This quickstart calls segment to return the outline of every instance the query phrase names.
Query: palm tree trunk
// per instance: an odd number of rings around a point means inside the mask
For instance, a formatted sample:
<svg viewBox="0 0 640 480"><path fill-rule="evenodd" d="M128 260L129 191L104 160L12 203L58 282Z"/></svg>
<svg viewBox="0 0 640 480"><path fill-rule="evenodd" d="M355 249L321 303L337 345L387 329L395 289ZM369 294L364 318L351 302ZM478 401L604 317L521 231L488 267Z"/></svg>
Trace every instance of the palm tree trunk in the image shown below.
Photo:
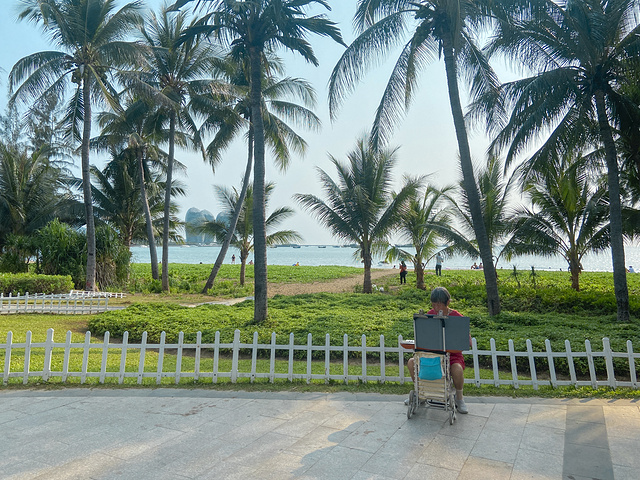
<svg viewBox="0 0 640 480"><path fill-rule="evenodd" d="M151 215L146 190L143 157L143 153L142 149L138 149L138 162L140 178L141 201L143 210L145 217L150 256L152 277L155 281L159 278L158 271L157 252L156 248Z"/></svg>
<svg viewBox="0 0 640 480"><path fill-rule="evenodd" d="M371 267L372 263L372 257L369 245L365 242L361 243L362 257L364 268L363 293L368 294L372 293Z"/></svg>
<svg viewBox="0 0 640 480"><path fill-rule="evenodd" d="M249 130L248 149L248 158L240 194L235 208L233 217L231 220L228 231L211 273L201 293L206 294L208 290L212 288L215 279L221 267L235 232L238 220L242 210L243 204L245 198L252 169L253 157L253 130L251 126Z"/></svg>
<svg viewBox="0 0 640 480"><path fill-rule="evenodd" d="M262 112L261 77L261 53L256 47L250 47L251 74L250 90L251 106L251 120L254 131L254 163L255 161L253 192L254 197L253 214L254 254L255 258L254 267L254 286L255 290L254 317L254 322L260 323L266 320L268 315L267 278L267 260L265 210L265 155L264 126Z"/></svg>
<svg viewBox="0 0 640 480"><path fill-rule="evenodd" d="M424 281L424 269L420 260L422 259L418 259L418 261L414 263L414 269L416 276L416 286L417 288L422 290L426 290L426 287Z"/></svg>
<svg viewBox="0 0 640 480"><path fill-rule="evenodd" d="M170 216L171 188L172 188L172 173L174 157L175 145L176 112L172 110L170 116L169 139L169 147L167 167L164 213L163 234L162 267L162 286L163 292L169 292L168 263L168 259Z"/></svg>
<svg viewBox="0 0 640 480"><path fill-rule="evenodd" d="M245 285L246 259L247 260L249 252L246 250L242 249L240 252L241 267L240 270L240 285L243 286Z"/></svg>
<svg viewBox="0 0 640 480"><path fill-rule="evenodd" d="M81 164L83 195L85 212L87 247L87 258L86 273L85 290L90 291L96 290L96 241L92 199L89 157L89 152L91 133L91 88L90 81L88 77L89 73L86 71L83 81L83 107L84 105L83 133L81 151Z"/></svg>
<svg viewBox="0 0 640 480"><path fill-rule="evenodd" d="M482 213L480 199L474 174L467 134L457 81L457 73L455 53L451 39L445 37L443 41L443 48L445 67L452 114L459 148L461 168L463 175L463 184L469 200L469 205L474 231L484 266L484 273L489 315L495 315L500 313L500 301L495 267L493 261L493 257Z"/></svg>
<svg viewBox="0 0 640 480"><path fill-rule="evenodd" d="M616 148L607 114L603 91L599 90L595 92L596 105L600 134L605 150L609 191L611 248L612 254L614 289L617 306L617 320L621 322L629 322L630 318L628 289L626 276L625 257L622 227L622 214L620 196L619 171Z"/></svg>

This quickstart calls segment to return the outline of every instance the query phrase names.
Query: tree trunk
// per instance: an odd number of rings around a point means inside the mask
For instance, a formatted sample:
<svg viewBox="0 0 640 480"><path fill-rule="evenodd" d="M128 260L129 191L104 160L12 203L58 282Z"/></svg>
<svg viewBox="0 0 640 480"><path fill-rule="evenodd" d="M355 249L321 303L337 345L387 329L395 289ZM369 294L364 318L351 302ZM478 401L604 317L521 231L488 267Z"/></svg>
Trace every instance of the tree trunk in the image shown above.
<svg viewBox="0 0 640 480"><path fill-rule="evenodd" d="M176 113L172 110L170 115L169 138L169 148L166 178L165 201L164 209L163 238L162 263L162 286L163 292L169 292L168 260L170 217L170 209L173 166L175 146Z"/></svg>
<svg viewBox="0 0 640 480"><path fill-rule="evenodd" d="M426 290L426 287L424 281L424 269L420 260L422 259L418 259L418 261L414 263L414 269L416 276L416 286L417 288L422 290Z"/></svg>
<svg viewBox="0 0 640 480"><path fill-rule="evenodd" d="M364 269L363 293L368 294L372 293L371 269L372 261L372 257L369 245L364 242L361 245L362 257Z"/></svg>
<svg viewBox="0 0 640 480"><path fill-rule="evenodd" d="M463 184L469 200L469 205L474 231L484 266L484 273L489 315L495 315L501 312L496 270L493 261L493 257L482 213L480 199L475 178L468 139L460 97L457 80L456 58L451 39L445 38L443 42L443 50L450 103L459 149L461 168L463 176Z"/></svg>
<svg viewBox="0 0 640 480"><path fill-rule="evenodd" d="M85 72L83 83L83 104L84 108L83 129L83 133L81 149L81 164L83 196L85 212L87 247L87 257L85 290L90 291L96 291L96 242L95 225L92 200L90 166L90 146L92 114L91 109L91 87L89 77L89 73Z"/></svg>
<svg viewBox="0 0 640 480"><path fill-rule="evenodd" d="M610 208L610 228L614 289L617 306L617 320L621 322L629 322L630 318L628 289L626 276L625 257L622 227L622 214L620 196L619 171L618 167L617 152L606 110L606 106L603 92L598 89L595 94L597 113L601 140L604 146L607 168Z"/></svg>
<svg viewBox="0 0 640 480"><path fill-rule="evenodd" d="M235 208L233 217L231 220L228 231L211 273L201 293L206 294L208 290L212 288L216 277L222 265L236 229L237 223L242 210L243 203L245 198L252 169L253 155L253 131L251 126L249 130L248 149L248 159L241 191Z"/></svg>
<svg viewBox="0 0 640 480"><path fill-rule="evenodd" d="M243 286L245 285L246 259L247 260L249 253L247 250L241 249L240 252L241 265L240 274L240 285Z"/></svg>
<svg viewBox="0 0 640 480"><path fill-rule="evenodd" d="M251 77L250 85L251 111L251 121L254 133L254 161L255 165L254 174L253 193L254 197L253 216L254 254L255 258L254 267L254 285L255 289L254 322L260 323L266 320L268 315L267 278L267 255L265 213L265 151L264 126L262 113L261 76L261 53L256 47L250 47Z"/></svg>
<svg viewBox="0 0 640 480"><path fill-rule="evenodd" d="M146 191L143 157L143 150L138 148L138 161L140 180L141 200L143 211L145 216L147 235L149 247L151 267L152 277L156 281L159 277L158 270L157 253L153 230L152 219Z"/></svg>

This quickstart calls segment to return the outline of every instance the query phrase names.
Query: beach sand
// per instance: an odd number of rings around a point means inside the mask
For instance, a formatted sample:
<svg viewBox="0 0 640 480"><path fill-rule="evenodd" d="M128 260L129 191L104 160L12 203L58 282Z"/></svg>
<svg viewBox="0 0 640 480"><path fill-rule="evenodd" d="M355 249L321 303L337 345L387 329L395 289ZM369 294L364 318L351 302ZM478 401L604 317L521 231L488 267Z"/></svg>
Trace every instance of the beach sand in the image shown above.
<svg viewBox="0 0 640 480"><path fill-rule="evenodd" d="M363 274L359 274L353 276L340 278L324 282L302 283L284 284L280 283L276 284L269 284L268 289L268 296L272 297L276 295L292 295L316 293L353 293L355 286L363 284ZM372 270L371 275L374 285L380 278L389 278L398 276L397 271L389 270Z"/></svg>

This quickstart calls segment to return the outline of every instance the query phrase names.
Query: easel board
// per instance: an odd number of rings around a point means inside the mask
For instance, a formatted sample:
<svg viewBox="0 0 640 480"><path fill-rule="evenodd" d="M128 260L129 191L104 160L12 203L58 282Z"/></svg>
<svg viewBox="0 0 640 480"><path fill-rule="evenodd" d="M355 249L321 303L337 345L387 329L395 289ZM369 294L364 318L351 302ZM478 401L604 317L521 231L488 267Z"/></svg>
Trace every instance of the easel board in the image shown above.
<svg viewBox="0 0 640 480"><path fill-rule="evenodd" d="M451 350L461 351L469 348L470 317L446 316L440 316L421 314L413 314L414 323L415 347L416 350L434 350L438 351ZM446 345L443 345L443 327L444 329L445 339Z"/></svg>

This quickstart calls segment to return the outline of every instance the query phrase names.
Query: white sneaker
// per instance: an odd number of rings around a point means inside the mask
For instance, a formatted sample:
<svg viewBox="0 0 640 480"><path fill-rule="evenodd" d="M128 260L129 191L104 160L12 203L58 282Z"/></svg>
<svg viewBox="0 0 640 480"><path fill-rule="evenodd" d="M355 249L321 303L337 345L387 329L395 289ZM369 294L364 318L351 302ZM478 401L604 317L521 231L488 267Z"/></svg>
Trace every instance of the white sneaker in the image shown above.
<svg viewBox="0 0 640 480"><path fill-rule="evenodd" d="M455 404L456 402L457 411L462 414L466 414L468 413L468 409L463 399L459 401L456 398Z"/></svg>
<svg viewBox="0 0 640 480"><path fill-rule="evenodd" d="M409 398L408 398L404 400L404 405L408 406L409 404Z"/></svg>

